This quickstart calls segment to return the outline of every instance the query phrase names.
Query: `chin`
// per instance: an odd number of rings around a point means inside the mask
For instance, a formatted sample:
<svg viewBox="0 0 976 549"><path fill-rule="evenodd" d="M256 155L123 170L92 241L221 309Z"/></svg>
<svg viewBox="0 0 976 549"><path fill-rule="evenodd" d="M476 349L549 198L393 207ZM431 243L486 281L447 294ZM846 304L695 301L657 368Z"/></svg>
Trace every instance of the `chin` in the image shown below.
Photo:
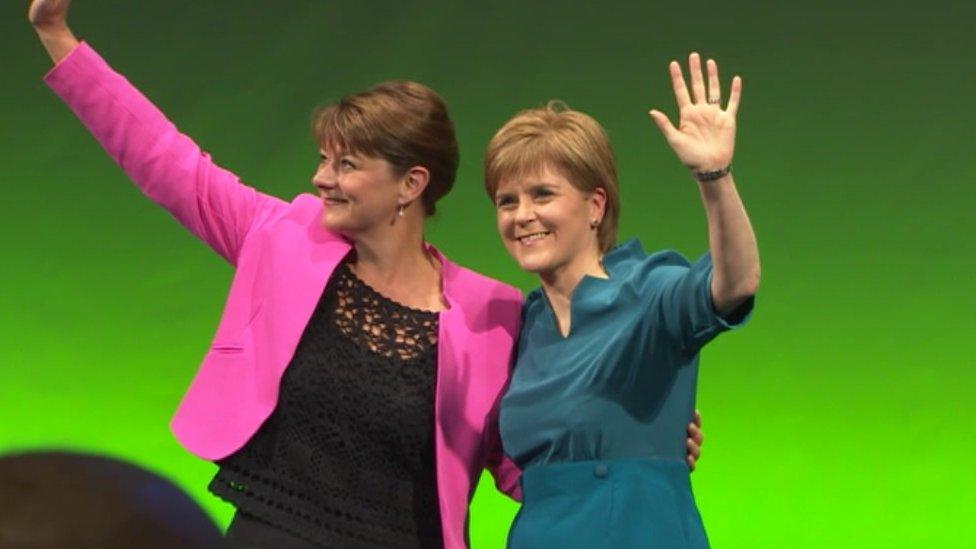
<svg viewBox="0 0 976 549"><path fill-rule="evenodd" d="M350 228L345 216L327 212L323 214L321 221L323 227L331 232L338 233L342 233L346 231Z"/></svg>
<svg viewBox="0 0 976 549"><path fill-rule="evenodd" d="M506 241L506 250L522 271L532 273L538 273L546 269L548 262L549 253L539 253L543 250L527 250L523 248L516 242L510 241Z"/></svg>
<svg viewBox="0 0 976 549"><path fill-rule="evenodd" d="M526 272L538 274L547 270L550 268L549 262L546 258L537 256L534 254L527 257L523 256L516 257L516 261L521 269Z"/></svg>

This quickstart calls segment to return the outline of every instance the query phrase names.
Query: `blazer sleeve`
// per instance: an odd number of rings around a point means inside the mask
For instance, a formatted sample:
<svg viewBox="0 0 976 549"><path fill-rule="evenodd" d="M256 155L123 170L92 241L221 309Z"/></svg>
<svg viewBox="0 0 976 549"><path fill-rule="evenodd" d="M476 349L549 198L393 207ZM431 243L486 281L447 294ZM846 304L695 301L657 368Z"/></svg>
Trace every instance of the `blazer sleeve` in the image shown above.
<svg viewBox="0 0 976 549"><path fill-rule="evenodd" d="M259 192L243 183L232 173L218 166L189 138L180 132L154 105L123 77L117 73L86 43L81 43L45 76L45 82L69 107L106 151L146 196L166 209L183 225L235 267L244 238L256 226L287 204L282 200Z"/></svg>

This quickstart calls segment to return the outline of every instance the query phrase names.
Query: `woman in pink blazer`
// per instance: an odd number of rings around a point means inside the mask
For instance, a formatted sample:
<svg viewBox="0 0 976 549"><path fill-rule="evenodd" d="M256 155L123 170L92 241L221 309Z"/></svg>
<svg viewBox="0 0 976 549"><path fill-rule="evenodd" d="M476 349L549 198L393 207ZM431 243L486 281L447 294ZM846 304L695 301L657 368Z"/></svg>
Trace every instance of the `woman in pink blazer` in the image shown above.
<svg viewBox="0 0 976 549"><path fill-rule="evenodd" d="M496 404L507 381L514 340L518 333L521 298L519 290L455 265L423 240L424 221L454 182L458 146L443 102L432 90L411 82L388 82L319 110L313 122L321 159L312 181L319 195L301 194L289 203L256 191L216 164L86 44L78 42L65 23L69 0L32 0L28 15L56 66L44 78L140 189L236 268L229 296L211 347L173 419L171 429L188 451L221 465L210 490L238 507L226 538L234 546L328 547L466 547L468 504L481 470L488 467L501 491L519 498L518 469L499 452ZM692 462L699 450L691 440Z"/></svg>

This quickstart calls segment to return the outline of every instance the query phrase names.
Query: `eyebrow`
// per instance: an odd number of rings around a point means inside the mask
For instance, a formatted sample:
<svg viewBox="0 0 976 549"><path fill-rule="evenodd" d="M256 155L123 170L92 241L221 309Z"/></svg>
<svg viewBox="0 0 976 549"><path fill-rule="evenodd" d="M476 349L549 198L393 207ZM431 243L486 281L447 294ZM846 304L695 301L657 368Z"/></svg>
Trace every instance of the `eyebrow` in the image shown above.
<svg viewBox="0 0 976 549"><path fill-rule="evenodd" d="M338 150L340 151L336 151L336 158L349 157L360 159L360 156L354 152L348 151ZM329 156L329 153L323 149L320 148L318 151L321 156Z"/></svg>
<svg viewBox="0 0 976 549"><path fill-rule="evenodd" d="M559 186L554 183L543 181L525 184L525 189L529 191L541 189L555 189ZM517 194L513 191L496 191L496 196L503 196Z"/></svg>
<svg viewBox="0 0 976 549"><path fill-rule="evenodd" d="M532 191L536 191L541 189L550 190L554 190L558 188L558 185L548 182L538 182L529 184L527 190Z"/></svg>

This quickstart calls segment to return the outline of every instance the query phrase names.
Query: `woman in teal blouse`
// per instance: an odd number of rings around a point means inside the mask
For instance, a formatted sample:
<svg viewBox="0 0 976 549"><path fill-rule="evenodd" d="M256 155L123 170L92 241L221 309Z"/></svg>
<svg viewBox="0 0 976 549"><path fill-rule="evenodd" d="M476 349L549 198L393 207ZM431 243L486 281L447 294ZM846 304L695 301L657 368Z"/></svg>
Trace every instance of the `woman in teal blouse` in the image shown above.
<svg viewBox="0 0 976 549"><path fill-rule="evenodd" d="M508 390L501 403L500 427L505 453L522 468L523 505L509 535L510 548L708 547L708 541L692 495L685 457L685 426L693 414L699 350L719 333L742 324L751 310L759 279L758 247L731 174L741 79L734 77L727 106L722 109L717 65L709 59L707 86L698 54L689 56L690 92L677 62L669 66L681 119L677 128L658 110L649 113L676 154L697 180L708 222L710 252L692 264L671 250L647 254L635 239L614 248L619 207L615 166L607 135L591 117L556 105L521 112L498 131L489 145L485 162L486 188L496 204L498 228L505 246L523 269L539 274L541 285L526 300L516 366Z"/></svg>

